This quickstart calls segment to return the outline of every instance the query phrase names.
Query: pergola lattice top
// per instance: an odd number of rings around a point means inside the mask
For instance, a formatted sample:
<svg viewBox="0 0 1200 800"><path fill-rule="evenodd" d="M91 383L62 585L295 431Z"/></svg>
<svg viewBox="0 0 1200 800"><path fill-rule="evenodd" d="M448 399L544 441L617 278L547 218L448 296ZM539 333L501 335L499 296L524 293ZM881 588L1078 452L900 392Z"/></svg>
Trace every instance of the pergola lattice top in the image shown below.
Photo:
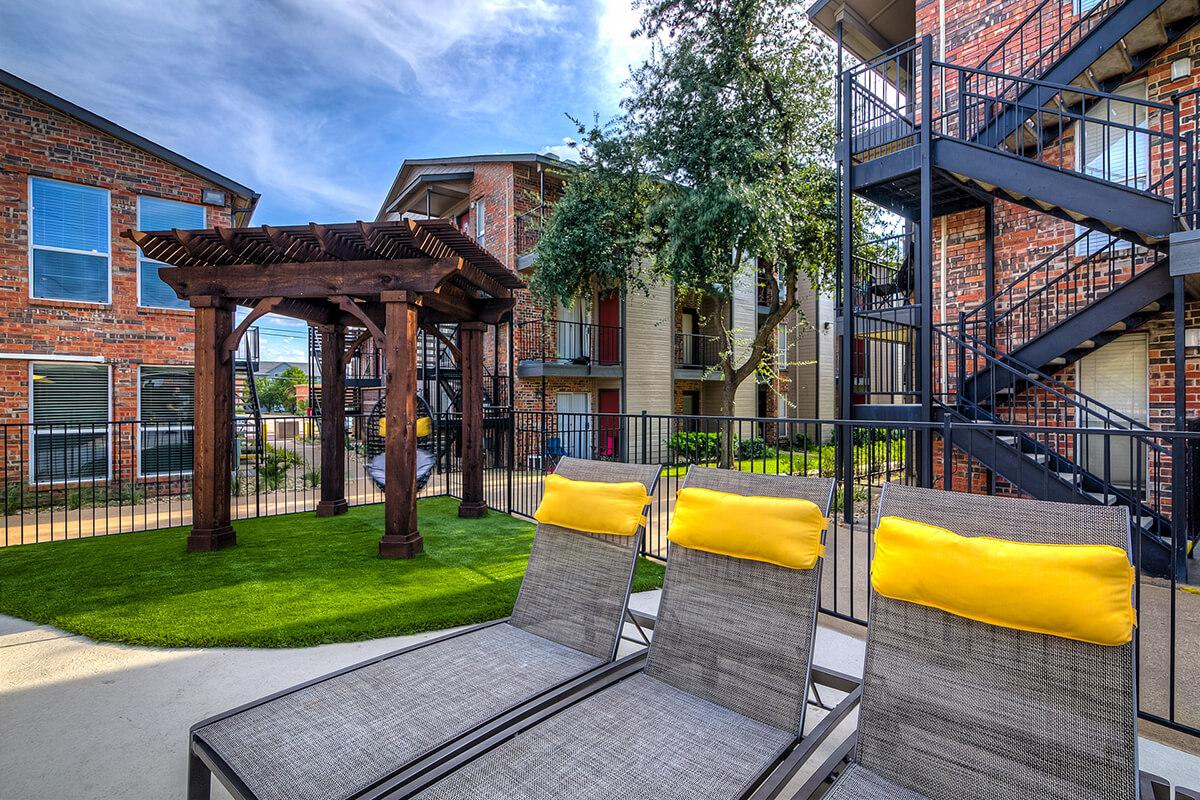
<svg viewBox="0 0 1200 800"><path fill-rule="evenodd" d="M280 297L274 311L316 323L338 321L338 298L352 297L369 307L385 292L410 291L420 295L430 321L494 320L511 306L512 291L525 286L515 274L483 248L457 230L450 222L441 219L212 229L126 232L148 258L176 267L159 274L181 297L220 296L248 306L265 297Z"/></svg>

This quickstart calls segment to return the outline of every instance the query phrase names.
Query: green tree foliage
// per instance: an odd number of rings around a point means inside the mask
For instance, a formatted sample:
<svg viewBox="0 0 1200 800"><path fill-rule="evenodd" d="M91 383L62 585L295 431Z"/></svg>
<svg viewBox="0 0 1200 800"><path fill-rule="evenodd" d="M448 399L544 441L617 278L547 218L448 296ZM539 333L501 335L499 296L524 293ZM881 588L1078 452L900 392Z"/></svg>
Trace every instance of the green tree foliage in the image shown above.
<svg viewBox="0 0 1200 800"><path fill-rule="evenodd" d="M720 368L724 382L722 412L731 414L736 387L759 370L770 370L775 330L795 309L802 275L814 286L829 291L837 273L837 196L834 163L834 60L831 46L806 23L801 4L788 0L643 0L641 23L634 35L648 37L653 44L650 58L632 72L620 115L608 124L579 125L581 166L569 179L538 243L538 266L530 286L543 301L568 303L595 287L634 290L667 283L683 294L705 293L716 300L716 320L727 320L735 286L759 281L770 301L769 312L751 329L724 326Z"/></svg>
<svg viewBox="0 0 1200 800"><path fill-rule="evenodd" d="M289 366L276 378L255 378L255 387L261 409L269 411L286 411L294 414L299 412L295 386L307 382L307 377L301 368L294 366Z"/></svg>

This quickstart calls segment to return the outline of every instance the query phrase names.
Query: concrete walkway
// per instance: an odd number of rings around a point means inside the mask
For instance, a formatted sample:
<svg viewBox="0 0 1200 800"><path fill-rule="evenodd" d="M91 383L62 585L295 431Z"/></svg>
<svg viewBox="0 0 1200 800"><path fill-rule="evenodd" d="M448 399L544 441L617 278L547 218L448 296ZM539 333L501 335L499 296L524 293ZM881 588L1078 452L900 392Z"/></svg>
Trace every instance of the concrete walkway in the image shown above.
<svg viewBox="0 0 1200 800"><path fill-rule="evenodd" d="M334 669L438 634L434 633L291 650L231 649L158 649L105 644L0 615L0 797L4 800L149 800L184 798L187 727L204 717ZM822 626L818 633L816 662L849 674L861 674L863 644L854 625L843 630ZM1200 775L1200 759L1143 738L1140 748L1143 769L1194 785ZM634 595L632 607L652 612L657 607L658 591ZM213 797L228 797L215 784Z"/></svg>

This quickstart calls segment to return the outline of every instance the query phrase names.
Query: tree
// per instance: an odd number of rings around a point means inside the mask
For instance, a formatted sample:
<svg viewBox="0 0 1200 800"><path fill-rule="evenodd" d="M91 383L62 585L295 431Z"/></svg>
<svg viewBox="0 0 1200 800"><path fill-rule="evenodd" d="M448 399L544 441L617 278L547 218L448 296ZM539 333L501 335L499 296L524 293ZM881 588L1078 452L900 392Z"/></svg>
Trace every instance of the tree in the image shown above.
<svg viewBox="0 0 1200 800"><path fill-rule="evenodd" d="M538 266L530 286L543 301L568 303L593 287L635 289L670 282L683 294L705 293L715 298L721 329L722 414L731 415L737 387L758 371L769 372L776 329L796 308L801 275L817 289L830 290L837 271L837 179L832 157L835 138L833 55L830 45L809 26L798 3L787 0L644 0L637 34L653 41L650 59L632 72L620 115L608 124L579 125L581 166L570 178L538 243ZM749 330L726 325L735 286L762 284L769 311Z"/></svg>
<svg viewBox="0 0 1200 800"><path fill-rule="evenodd" d="M307 381L307 377L301 368L294 366L287 366L277 378L255 378L255 387L260 406L268 410L284 410L294 414L298 412L296 393L296 386Z"/></svg>

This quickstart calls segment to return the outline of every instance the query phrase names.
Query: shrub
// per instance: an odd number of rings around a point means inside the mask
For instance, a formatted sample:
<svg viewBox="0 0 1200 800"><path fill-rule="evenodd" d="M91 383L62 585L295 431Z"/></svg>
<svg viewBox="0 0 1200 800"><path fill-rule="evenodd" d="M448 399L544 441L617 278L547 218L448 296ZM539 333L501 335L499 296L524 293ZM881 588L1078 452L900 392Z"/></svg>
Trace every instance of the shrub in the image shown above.
<svg viewBox="0 0 1200 800"><path fill-rule="evenodd" d="M302 457L294 451L267 444L265 446L263 462L260 468L260 476L262 483L262 488L268 491L284 488L287 474L291 467L304 463Z"/></svg>
<svg viewBox="0 0 1200 800"><path fill-rule="evenodd" d="M714 460L719 456L721 445L721 434L717 432L680 431L674 434L668 439L668 450L678 459L690 462L701 462Z"/></svg>
<svg viewBox="0 0 1200 800"><path fill-rule="evenodd" d="M765 440L761 438L755 437L751 438L739 439L736 445L736 457L739 459L751 459L762 458L774 455L774 451L768 446Z"/></svg>

